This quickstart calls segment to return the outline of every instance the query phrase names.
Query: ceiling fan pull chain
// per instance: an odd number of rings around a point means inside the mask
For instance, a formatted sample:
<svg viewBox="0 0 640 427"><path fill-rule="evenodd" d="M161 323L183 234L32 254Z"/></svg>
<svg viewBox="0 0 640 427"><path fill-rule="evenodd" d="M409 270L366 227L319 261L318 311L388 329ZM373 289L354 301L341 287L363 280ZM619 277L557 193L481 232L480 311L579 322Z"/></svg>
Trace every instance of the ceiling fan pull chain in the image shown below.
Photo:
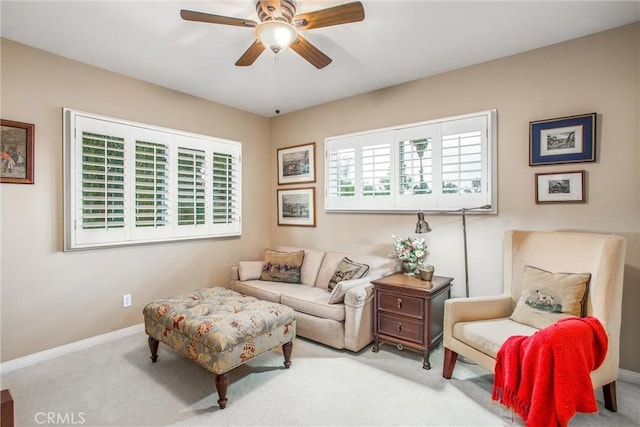
<svg viewBox="0 0 640 427"><path fill-rule="evenodd" d="M275 87L276 93L275 97L276 101L276 106L275 113L279 115L280 111L278 107L280 102L280 80L279 59L279 55L278 53L274 55L275 59L274 58L275 64L275 76L276 82Z"/></svg>

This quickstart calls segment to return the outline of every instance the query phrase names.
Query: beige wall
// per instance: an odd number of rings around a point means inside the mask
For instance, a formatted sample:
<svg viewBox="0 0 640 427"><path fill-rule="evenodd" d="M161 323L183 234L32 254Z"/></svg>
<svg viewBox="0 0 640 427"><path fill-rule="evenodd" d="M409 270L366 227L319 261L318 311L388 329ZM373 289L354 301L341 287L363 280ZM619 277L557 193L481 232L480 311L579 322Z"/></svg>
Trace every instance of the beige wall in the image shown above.
<svg viewBox="0 0 640 427"><path fill-rule="evenodd" d="M57 57L2 39L2 118L36 123L36 185L1 185L2 281L2 361L142 322L141 309L145 302L161 295L228 282L229 267L241 259L260 259L264 248L271 244L293 244L309 247L389 254L392 233L402 237L413 233L415 214L328 214L323 211L323 161L324 137L490 109L498 109L499 215L468 218L471 295L490 295L502 292L502 234L505 229L580 230L624 235L628 242L623 310L621 367L640 373L638 334L640 326L640 198L639 106L640 84L640 24L622 28L274 118L270 120ZM242 141L244 153L244 230L242 238L62 253L62 106ZM598 163L528 167L528 121L596 111L598 115ZM309 142L317 143L317 228L276 226L276 149ZM454 297L464 294L461 223L459 217L431 216L428 261L436 266L438 274L455 277ZM534 205L534 173L587 169L588 204L581 205ZM121 309L121 295L132 292L135 305L130 309Z"/></svg>
<svg viewBox="0 0 640 427"><path fill-rule="evenodd" d="M240 259L257 257L269 243L267 230L271 219L268 215L252 215L243 225L243 237L63 253L63 173L62 108L67 107L150 124L235 140L243 142L244 190L244 213L257 212L273 201L265 179L250 179L256 176L269 176L270 169L263 159L270 156L268 119L146 83L56 56L2 39L1 98L2 118L35 124L35 185L1 184L1 293L2 362L11 359L140 323L144 304L156 298L196 288L228 283L231 266ZM122 294L132 293L133 307L122 309Z"/></svg>
<svg viewBox="0 0 640 427"><path fill-rule="evenodd" d="M636 24L541 49L330 103L273 119L271 130L272 152L280 147L316 141L318 151L317 204L317 228L278 227L275 221L270 222L274 244L284 243L326 249L371 252L386 256L391 248L391 235L404 236L414 233L415 215L395 214L349 214L327 213L323 211L323 162L324 138L331 136L491 109L498 110L498 216L468 217L469 266L471 295L492 295L502 292L502 234L505 229L575 230L619 234L628 239L623 310L621 367L640 373L640 351L638 345L640 293L640 254L639 79L640 25ZM529 121L597 111L597 162L533 167L528 166ZM429 221L433 231L426 236L429 247L427 262L435 265L437 274L455 277L454 296L464 295L464 277L461 221L459 217L429 216ZM588 203L567 205L535 205L534 200L534 173L587 170ZM274 177L271 191L278 188Z"/></svg>

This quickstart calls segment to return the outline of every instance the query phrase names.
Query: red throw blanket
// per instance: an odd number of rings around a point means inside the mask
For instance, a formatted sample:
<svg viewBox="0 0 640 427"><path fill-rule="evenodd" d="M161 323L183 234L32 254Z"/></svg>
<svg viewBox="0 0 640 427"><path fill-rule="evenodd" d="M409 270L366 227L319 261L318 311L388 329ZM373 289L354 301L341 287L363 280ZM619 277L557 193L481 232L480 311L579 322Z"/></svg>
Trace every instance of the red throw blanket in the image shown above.
<svg viewBox="0 0 640 427"><path fill-rule="evenodd" d="M590 376L590 372L598 368L606 357L608 342L606 332L600 322L594 317L577 318L573 317L561 320L529 337L523 336L511 336L500 348L496 361L492 399L514 409L517 414L521 416L527 426L532 427L566 426L576 412L597 412L597 406Z"/></svg>

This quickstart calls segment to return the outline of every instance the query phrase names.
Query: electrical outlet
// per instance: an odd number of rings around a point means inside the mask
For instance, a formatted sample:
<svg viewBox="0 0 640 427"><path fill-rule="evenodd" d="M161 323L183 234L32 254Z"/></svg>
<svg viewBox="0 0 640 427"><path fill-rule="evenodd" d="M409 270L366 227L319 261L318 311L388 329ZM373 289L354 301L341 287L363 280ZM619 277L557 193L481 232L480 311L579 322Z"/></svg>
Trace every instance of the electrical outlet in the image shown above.
<svg viewBox="0 0 640 427"><path fill-rule="evenodd" d="M130 294L125 294L122 299L123 307L124 308L130 307L132 304L132 295Z"/></svg>

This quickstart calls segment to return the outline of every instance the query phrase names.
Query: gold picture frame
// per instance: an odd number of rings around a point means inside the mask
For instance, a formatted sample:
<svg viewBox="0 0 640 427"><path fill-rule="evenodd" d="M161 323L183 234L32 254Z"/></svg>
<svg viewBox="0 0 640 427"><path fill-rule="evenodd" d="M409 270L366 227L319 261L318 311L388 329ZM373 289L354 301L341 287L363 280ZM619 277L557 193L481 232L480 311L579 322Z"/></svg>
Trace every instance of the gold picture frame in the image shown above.
<svg viewBox="0 0 640 427"><path fill-rule="evenodd" d="M316 179L315 168L315 143L311 143L289 147L277 149L278 177L278 185L295 184L310 183L314 183Z"/></svg>
<svg viewBox="0 0 640 427"><path fill-rule="evenodd" d="M301 226L316 227L315 194L315 188L309 187L310 188L280 189L277 190L278 226Z"/></svg>
<svg viewBox="0 0 640 427"><path fill-rule="evenodd" d="M0 119L0 182L5 183L34 184L33 174L34 152L34 134L35 126L32 124L8 120Z"/></svg>

